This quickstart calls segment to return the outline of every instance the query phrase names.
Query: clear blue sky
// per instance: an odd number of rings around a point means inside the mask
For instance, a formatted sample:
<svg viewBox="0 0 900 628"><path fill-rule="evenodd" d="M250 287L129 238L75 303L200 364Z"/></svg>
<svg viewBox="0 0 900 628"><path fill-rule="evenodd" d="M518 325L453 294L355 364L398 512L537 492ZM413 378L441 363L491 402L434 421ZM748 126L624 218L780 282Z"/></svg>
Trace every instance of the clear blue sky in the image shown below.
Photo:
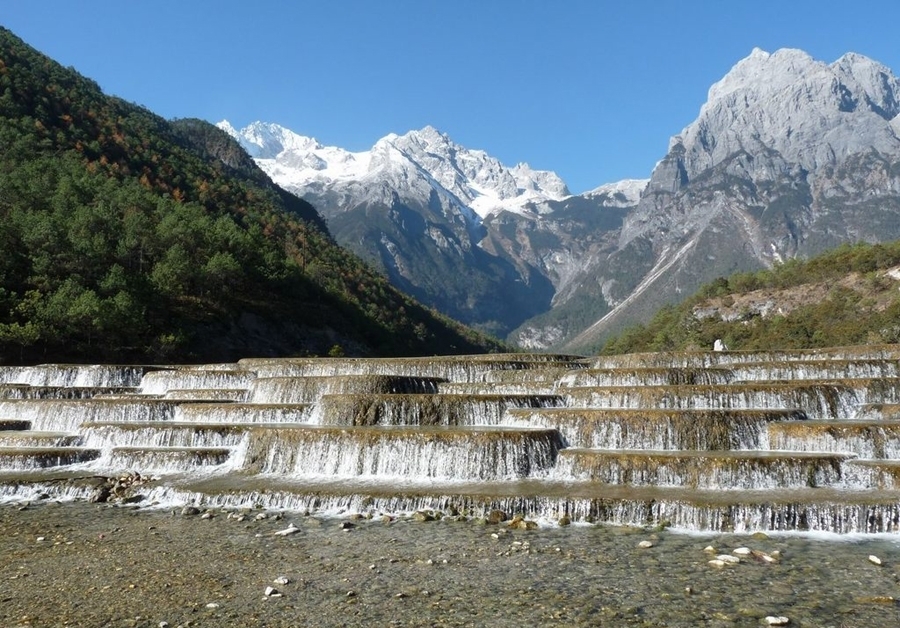
<svg viewBox="0 0 900 628"><path fill-rule="evenodd" d="M783 47L803 48L815 58L830 62L849 50L865 54L900 72L900 2L867 0L539 0L240 0L42 0L2 0L0 23L47 55L97 81L106 92L145 106L166 118L195 117L215 122L228 118L237 128L257 120L277 123L325 143L355 150L368 149L380 136L433 125L464 146L483 149L510 165L524 160L535 168L556 170L576 193L619 179L647 177L666 150L669 137L694 120L710 86L756 46L771 51Z"/></svg>

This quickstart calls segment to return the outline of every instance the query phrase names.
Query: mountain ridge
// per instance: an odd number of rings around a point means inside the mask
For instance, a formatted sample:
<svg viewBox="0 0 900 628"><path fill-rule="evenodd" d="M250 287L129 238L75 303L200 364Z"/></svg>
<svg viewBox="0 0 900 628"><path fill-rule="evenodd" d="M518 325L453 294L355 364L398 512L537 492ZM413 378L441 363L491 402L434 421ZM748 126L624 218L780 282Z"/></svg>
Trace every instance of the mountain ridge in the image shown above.
<svg viewBox="0 0 900 628"><path fill-rule="evenodd" d="M900 153L900 82L887 67L860 54L848 53L831 63L819 61L800 49L781 49L771 53L756 48L711 86L695 120L671 137L668 150L647 179L608 183L580 195L562 194L562 188L535 183L535 189L552 191L550 199L510 195L500 183L516 180L511 169L482 158L477 177L463 167L447 167L452 140L432 127L378 141L401 152L396 160L386 155L379 164L413 162L416 166L379 177L372 168L360 179L333 183L321 179L287 188L323 209L338 238L381 267L392 281L454 317L499 334L526 348L589 351L631 320L647 320L660 306L677 301L708 280L736 271L762 269L798 257L806 257L844 242L879 241L900 236L900 182L897 175ZM518 206L472 206L476 180L490 182L494 194L516 199ZM473 272L473 292L453 276ZM506 302L507 312L488 303L490 299ZM441 301L445 287L454 302ZM350 226L362 220L369 227Z"/></svg>

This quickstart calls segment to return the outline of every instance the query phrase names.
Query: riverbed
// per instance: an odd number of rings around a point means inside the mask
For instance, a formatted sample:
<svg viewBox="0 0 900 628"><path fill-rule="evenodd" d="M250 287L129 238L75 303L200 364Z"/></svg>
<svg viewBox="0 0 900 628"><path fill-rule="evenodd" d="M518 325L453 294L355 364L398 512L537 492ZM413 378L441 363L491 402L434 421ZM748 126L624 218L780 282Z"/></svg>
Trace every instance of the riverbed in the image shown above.
<svg viewBox="0 0 900 628"><path fill-rule="evenodd" d="M665 530L586 525L521 530L469 520L416 521L409 518L322 518L274 512L143 508L45 500L33 504L10 503L0 506L0 625L13 627L102 626L168 627L297 626L758 626L787 619L789 626L877 627L900 626L900 538L888 535L860 537L781 535L698 535ZM711 564L721 555L735 556L739 563Z"/></svg>

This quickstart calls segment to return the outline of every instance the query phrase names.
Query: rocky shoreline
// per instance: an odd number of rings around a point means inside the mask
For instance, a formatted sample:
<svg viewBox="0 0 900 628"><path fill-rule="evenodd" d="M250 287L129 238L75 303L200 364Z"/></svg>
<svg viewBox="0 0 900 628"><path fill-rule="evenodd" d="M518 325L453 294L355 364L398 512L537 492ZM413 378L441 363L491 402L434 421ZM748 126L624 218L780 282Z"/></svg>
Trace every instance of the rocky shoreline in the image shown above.
<svg viewBox="0 0 900 628"><path fill-rule="evenodd" d="M267 626L760 626L890 626L900 621L900 538L888 536L824 539L799 536L691 535L645 529L602 526L539 527L441 519L428 516L374 519L327 519L288 513L159 508L46 500L29 504L0 504L0 625L13 627L100 626L168 627Z"/></svg>

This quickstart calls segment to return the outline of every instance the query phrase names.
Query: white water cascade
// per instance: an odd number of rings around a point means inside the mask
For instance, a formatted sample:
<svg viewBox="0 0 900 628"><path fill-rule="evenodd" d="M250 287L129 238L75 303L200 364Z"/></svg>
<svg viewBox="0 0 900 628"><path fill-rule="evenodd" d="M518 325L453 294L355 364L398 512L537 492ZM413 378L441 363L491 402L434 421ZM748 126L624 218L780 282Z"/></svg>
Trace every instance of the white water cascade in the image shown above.
<svg viewBox="0 0 900 628"><path fill-rule="evenodd" d="M707 531L808 530L844 533L900 532L900 347L881 346L812 351L643 354L597 358L522 354L392 359L245 359L237 363L183 366L48 365L0 368L0 500L26 500L42 494L61 499L142 499L147 503L192 503L205 506L273 508L325 513L405 512L426 509L478 517L497 510L542 520L600 521L623 525L660 525ZM98 494L98 478L123 476L140 479L119 492Z"/></svg>

